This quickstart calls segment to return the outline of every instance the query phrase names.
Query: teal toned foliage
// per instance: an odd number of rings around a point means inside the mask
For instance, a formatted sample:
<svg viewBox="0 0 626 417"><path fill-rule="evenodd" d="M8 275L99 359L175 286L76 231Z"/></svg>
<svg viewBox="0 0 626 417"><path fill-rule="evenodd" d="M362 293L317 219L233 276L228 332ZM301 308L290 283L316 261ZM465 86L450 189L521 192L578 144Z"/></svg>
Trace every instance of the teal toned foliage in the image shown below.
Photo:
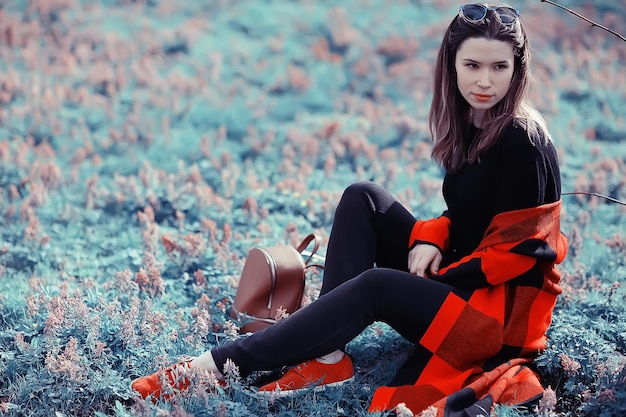
<svg viewBox="0 0 626 417"><path fill-rule="evenodd" d="M335 205L346 185L369 178L387 187L420 217L436 217L444 207L440 196L441 172L431 161L426 120L430 96L431 65L442 31L459 6L454 1L351 0L347 1L169 0L5 0L0 8L0 415L7 416L194 416L364 416L374 388L389 381L412 347L387 326L374 324L347 347L357 370L357 381L343 388L272 401L257 398L251 385L263 373L242 381L232 375L231 387L206 396L201 389L174 402L153 404L135 400L129 387L131 379L238 336L228 315L247 248L256 244L293 243L312 230L327 238ZM563 230L572 245L563 267L563 293L557 304L547 349L536 361L549 393L534 411L501 406L498 416L620 416L626 414L626 301L626 213L622 206L581 195L564 197ZM533 37L537 87L532 94L546 116L561 156L564 191L596 192L626 201L623 45L617 38L541 2L520 2L518 6ZM621 2L576 0L567 4L624 33ZM306 302L317 297L320 276L308 280Z"/></svg>

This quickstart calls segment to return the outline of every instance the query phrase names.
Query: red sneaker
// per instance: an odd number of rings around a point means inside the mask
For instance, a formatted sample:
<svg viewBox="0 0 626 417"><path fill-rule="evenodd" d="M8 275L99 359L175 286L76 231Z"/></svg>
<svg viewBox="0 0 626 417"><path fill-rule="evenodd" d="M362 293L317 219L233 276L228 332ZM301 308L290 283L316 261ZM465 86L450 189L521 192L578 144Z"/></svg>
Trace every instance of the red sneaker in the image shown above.
<svg viewBox="0 0 626 417"><path fill-rule="evenodd" d="M154 401L162 398L167 401L175 395L187 390L191 384L191 380L200 376L200 382L208 391L212 388L223 388L228 384L224 381L220 381L211 373L206 373L206 371L192 370L190 364L191 360L174 364L163 370L158 371L150 375L133 380L131 384L132 389L139 393L144 400L150 395Z"/></svg>
<svg viewBox="0 0 626 417"><path fill-rule="evenodd" d="M131 384L132 389L139 393L144 400L150 395L156 400L160 399L164 391L173 392L186 390L190 384L189 378L186 377L186 374L190 368L190 361L185 361L174 364L163 370L158 371L150 375L133 380ZM167 400L172 396L164 394L164 399Z"/></svg>
<svg viewBox="0 0 626 417"><path fill-rule="evenodd" d="M328 387L339 386L354 379L354 374L352 362L348 355L344 355L343 359L339 362L335 364L325 364L315 360L307 361L288 370L281 378L274 382L265 385L259 388L258 393L262 395L272 395L280 397L288 396L313 389L315 391L321 391Z"/></svg>

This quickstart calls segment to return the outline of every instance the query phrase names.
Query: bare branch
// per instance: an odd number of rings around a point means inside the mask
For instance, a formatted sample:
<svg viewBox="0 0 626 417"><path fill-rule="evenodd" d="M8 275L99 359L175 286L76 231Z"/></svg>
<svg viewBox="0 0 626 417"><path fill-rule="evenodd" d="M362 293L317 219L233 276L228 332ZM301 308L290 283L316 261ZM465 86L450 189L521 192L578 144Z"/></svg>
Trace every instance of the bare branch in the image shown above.
<svg viewBox="0 0 626 417"><path fill-rule="evenodd" d="M597 197L602 198L611 202L620 204L626 206L626 202L621 201L617 199L597 193L593 192L565 192L561 194L564 195L584 195Z"/></svg>
<svg viewBox="0 0 626 417"><path fill-rule="evenodd" d="M569 8L561 5L550 0L540 0L543 2L553 5L562 9L570 13L591 24L592 27L597 27L606 31L620 38L621 40L626 41L626 37L612 30L593 21L580 14Z"/></svg>

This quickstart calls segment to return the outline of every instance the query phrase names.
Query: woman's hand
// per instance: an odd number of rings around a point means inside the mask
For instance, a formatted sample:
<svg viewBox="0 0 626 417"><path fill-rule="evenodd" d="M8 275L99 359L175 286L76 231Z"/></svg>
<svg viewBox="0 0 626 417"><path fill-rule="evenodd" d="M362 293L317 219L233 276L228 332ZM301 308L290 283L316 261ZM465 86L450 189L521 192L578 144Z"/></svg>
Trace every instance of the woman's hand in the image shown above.
<svg viewBox="0 0 626 417"><path fill-rule="evenodd" d="M442 259L442 254L435 246L428 244L417 244L414 248L410 250L408 257L408 266L409 272L418 276L425 277L429 275L436 275L438 272L439 266Z"/></svg>

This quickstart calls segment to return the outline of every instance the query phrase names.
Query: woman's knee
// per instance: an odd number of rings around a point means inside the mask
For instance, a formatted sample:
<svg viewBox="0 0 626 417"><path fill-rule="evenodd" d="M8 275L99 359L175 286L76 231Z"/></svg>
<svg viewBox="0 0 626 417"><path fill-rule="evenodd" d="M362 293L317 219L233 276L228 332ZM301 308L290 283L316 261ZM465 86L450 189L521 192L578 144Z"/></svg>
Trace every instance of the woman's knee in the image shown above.
<svg viewBox="0 0 626 417"><path fill-rule="evenodd" d="M370 181L358 181L360 182L353 183L346 187L343 193L343 198L347 197L360 196L365 194L375 188L376 184Z"/></svg>
<svg viewBox="0 0 626 417"><path fill-rule="evenodd" d="M381 192L382 188L374 182L368 181L361 181L349 185L344 191L340 203L349 203L356 202L361 203L365 202L369 210L376 211L376 204L375 200L377 195Z"/></svg>
<svg viewBox="0 0 626 417"><path fill-rule="evenodd" d="M374 303L386 298L385 295L389 289L389 283L385 275L386 270L390 272L392 271L383 268L372 268L362 273L358 276L351 280L353 287L352 291L353 291L361 297L363 297Z"/></svg>

